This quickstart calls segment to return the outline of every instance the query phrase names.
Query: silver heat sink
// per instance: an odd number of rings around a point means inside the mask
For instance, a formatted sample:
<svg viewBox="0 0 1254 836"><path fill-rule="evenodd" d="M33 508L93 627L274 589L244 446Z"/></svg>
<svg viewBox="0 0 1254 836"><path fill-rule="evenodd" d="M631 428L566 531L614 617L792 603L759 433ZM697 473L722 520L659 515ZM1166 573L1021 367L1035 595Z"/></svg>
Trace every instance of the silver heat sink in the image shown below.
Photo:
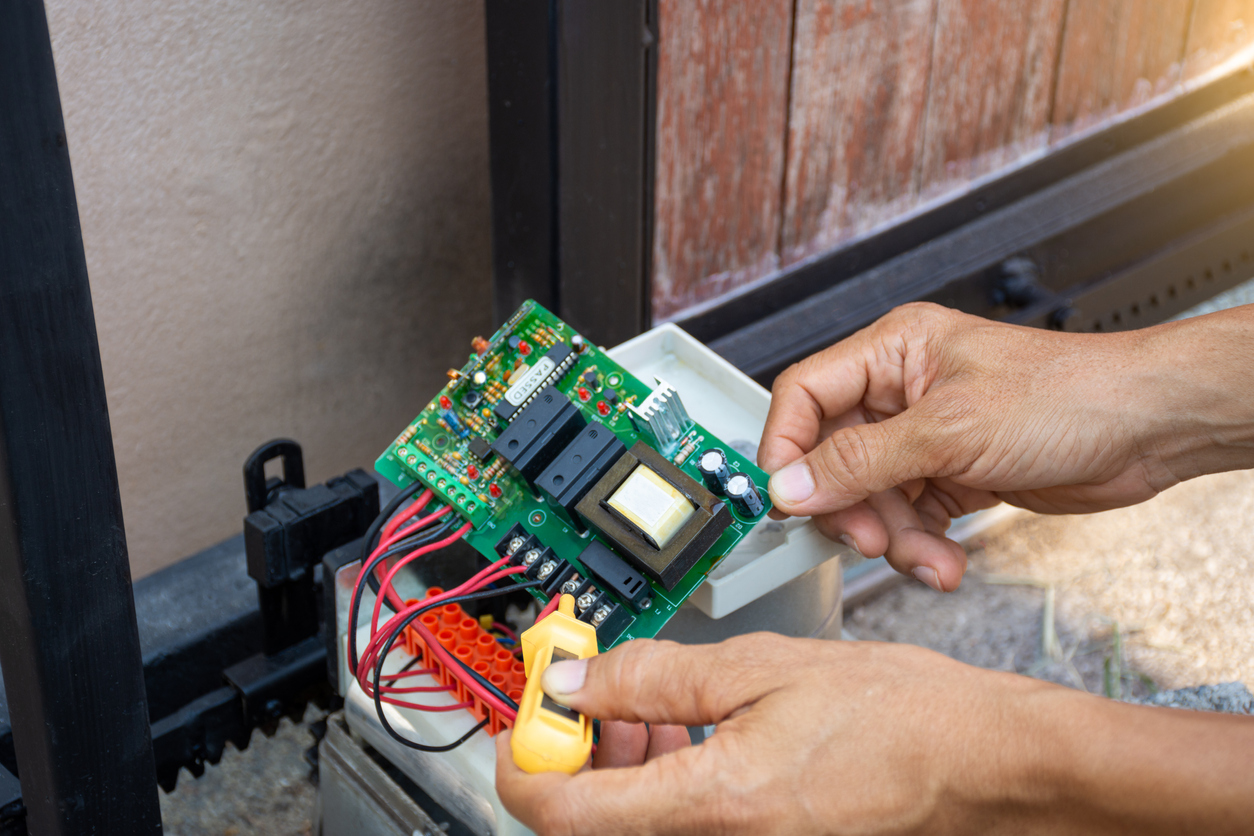
<svg viewBox="0 0 1254 836"><path fill-rule="evenodd" d="M638 405L626 404L637 431L649 434L652 438L656 447L667 455L693 423L676 390L662 379L655 377L656 388Z"/></svg>

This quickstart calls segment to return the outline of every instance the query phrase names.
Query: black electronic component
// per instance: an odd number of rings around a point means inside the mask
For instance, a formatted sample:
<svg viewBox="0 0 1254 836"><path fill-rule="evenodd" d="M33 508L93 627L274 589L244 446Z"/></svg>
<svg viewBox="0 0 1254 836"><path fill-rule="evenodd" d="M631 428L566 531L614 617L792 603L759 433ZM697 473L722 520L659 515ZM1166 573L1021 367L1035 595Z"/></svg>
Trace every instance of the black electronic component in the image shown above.
<svg viewBox="0 0 1254 836"><path fill-rule="evenodd" d="M567 561L560 560L554 570L543 578L539 578L543 583L541 591L550 598L557 594L563 585L569 580L577 576L577 569Z"/></svg>
<svg viewBox="0 0 1254 836"><path fill-rule="evenodd" d="M726 483L726 494L734 509L743 517L747 519L753 519L760 515L764 509L765 505L760 493L750 477L746 473L737 472L730 475Z"/></svg>
<svg viewBox="0 0 1254 836"><path fill-rule="evenodd" d="M698 462L698 469L702 475L706 487L712 492L718 495L724 495L726 491L726 482L731 474L726 455L720 449L710 449L702 452Z"/></svg>
<svg viewBox="0 0 1254 836"><path fill-rule="evenodd" d="M606 389L603 394L603 398L610 404L613 405L617 403L619 398L617 392L612 389Z"/></svg>
<svg viewBox="0 0 1254 836"><path fill-rule="evenodd" d="M593 528L611 541L623 557L668 590L672 589L713 545L732 522L732 515L724 503L702 485L681 471L653 448L638 440L577 504L576 511ZM645 465L692 504L693 512L660 547L651 543L646 535L609 508L608 501L637 467Z"/></svg>
<svg viewBox="0 0 1254 836"><path fill-rule="evenodd" d="M577 358L573 349L566 342L560 342L553 345L522 374L511 379L511 385L494 407L493 412L500 421L509 422L532 402L545 387L557 385Z"/></svg>
<svg viewBox="0 0 1254 836"><path fill-rule="evenodd" d="M612 550L601 542L593 540L579 556L579 560L590 575L596 579L604 590L612 592L638 612L642 610L645 602L649 599L650 587L643 576L629 565Z"/></svg>
<svg viewBox="0 0 1254 836"><path fill-rule="evenodd" d="M472 410L479 406L483 398L482 394L478 390L472 389L464 394L461 400L464 407Z"/></svg>
<svg viewBox="0 0 1254 836"><path fill-rule="evenodd" d="M568 518L581 532L584 528L575 511L576 504L613 465L626 450L625 446L612 431L594 419L558 454L536 480L536 485L545 496L565 511Z"/></svg>
<svg viewBox="0 0 1254 836"><path fill-rule="evenodd" d="M473 437L468 444L468 452L481 462L487 463L494 454L490 443L481 437Z"/></svg>
<svg viewBox="0 0 1254 836"><path fill-rule="evenodd" d="M548 387L511 422L492 445L492 449L513 465L533 487L535 480L569 442L587 424L583 414L567 397L552 387Z"/></svg>
<svg viewBox="0 0 1254 836"><path fill-rule="evenodd" d="M595 371L589 369L584 372L582 376L584 383L588 386L597 387L597 376Z"/></svg>
<svg viewBox="0 0 1254 836"><path fill-rule="evenodd" d="M544 549L544 545L533 535L528 532L519 524L515 524L510 530L498 543L496 547L497 554L511 558L510 565L515 566L522 565L525 556L530 552Z"/></svg>
<svg viewBox="0 0 1254 836"><path fill-rule="evenodd" d="M510 349L514 350L518 349L521 342L521 338L516 335L511 335L508 339L508 345Z"/></svg>
<svg viewBox="0 0 1254 836"><path fill-rule="evenodd" d="M560 560L552 550L537 542L535 546L528 548L523 552L520 564L527 568L523 575L529 580L544 580L538 576L545 569L547 564L551 564L545 573L545 578L558 567L556 563Z"/></svg>
<svg viewBox="0 0 1254 836"><path fill-rule="evenodd" d="M589 623L596 629L598 641L607 645L618 639L634 619L628 610L616 603L605 594L596 594L582 611L576 604L579 620Z"/></svg>

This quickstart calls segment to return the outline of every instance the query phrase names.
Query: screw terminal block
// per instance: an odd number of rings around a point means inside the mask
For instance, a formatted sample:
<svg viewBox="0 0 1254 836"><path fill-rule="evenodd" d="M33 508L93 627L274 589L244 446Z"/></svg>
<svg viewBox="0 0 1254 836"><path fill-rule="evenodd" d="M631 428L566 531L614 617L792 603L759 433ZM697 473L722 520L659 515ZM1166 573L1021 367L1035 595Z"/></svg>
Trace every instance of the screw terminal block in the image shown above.
<svg viewBox="0 0 1254 836"><path fill-rule="evenodd" d="M449 653L464 663L516 703L521 701L526 679L524 663L519 661L458 604L452 603L421 615L419 621ZM442 685L455 687L454 694L459 702L473 701L474 705L467 709L479 720L488 719L487 733L493 736L503 728L510 728L514 723L486 704L455 677L445 664L430 649L420 634L411 627L407 627L403 639L405 652L421 661L424 667L436 670L434 677ZM444 592L441 588L431 587L425 595L429 598ZM407 604L418 603L411 599Z"/></svg>

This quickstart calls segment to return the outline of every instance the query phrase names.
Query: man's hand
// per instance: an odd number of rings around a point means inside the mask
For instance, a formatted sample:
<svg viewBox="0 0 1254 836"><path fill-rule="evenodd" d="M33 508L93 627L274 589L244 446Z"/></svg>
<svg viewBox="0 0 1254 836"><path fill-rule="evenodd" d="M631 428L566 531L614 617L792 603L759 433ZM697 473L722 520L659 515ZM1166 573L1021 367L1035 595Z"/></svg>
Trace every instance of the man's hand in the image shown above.
<svg viewBox="0 0 1254 836"><path fill-rule="evenodd" d="M632 723L718 725L716 734L697 747L647 740L639 725L628 743L601 737L596 767L573 776L559 773L524 774L512 761L507 732L497 736L497 789L508 810L539 834L717 833L724 834L1055 832L1243 832L1254 813L1254 720L1127 706L1023 677L973 668L914 646L791 639L756 633L707 647L635 640L590 660L555 663L542 680L548 694L590 716Z"/></svg>
<svg viewBox="0 0 1254 836"><path fill-rule="evenodd" d="M1066 334L995 323L926 303L901 307L854 336L788 369L777 379L758 457L760 465L771 474L770 493L779 512L813 516L822 531L871 557L883 554L900 573L912 574L942 592L958 587L967 562L961 546L943 537L951 519L1004 501L1043 513L1083 513L1138 503L1185 478L1220 469L1252 466L1249 427L1253 425L1254 307L1121 334ZM1244 436L1224 425L1244 422ZM1224 444L1242 449L1215 455Z"/></svg>

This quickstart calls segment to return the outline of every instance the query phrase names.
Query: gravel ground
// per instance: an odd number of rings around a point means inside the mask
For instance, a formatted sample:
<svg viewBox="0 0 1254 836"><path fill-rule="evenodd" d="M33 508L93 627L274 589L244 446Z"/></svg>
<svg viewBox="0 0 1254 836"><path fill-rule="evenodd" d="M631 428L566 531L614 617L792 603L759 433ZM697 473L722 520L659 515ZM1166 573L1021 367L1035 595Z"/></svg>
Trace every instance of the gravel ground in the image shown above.
<svg viewBox="0 0 1254 836"><path fill-rule="evenodd" d="M267 739L259 730L254 732L248 747L241 752L229 744L219 765L207 767L201 779L194 779L186 770L182 771L175 791L170 794L160 793L165 836L314 836L314 818L317 789L310 779L311 770L303 755L315 742L306 724L322 718L322 712L311 706L300 725L284 719L275 735Z"/></svg>
<svg viewBox="0 0 1254 836"><path fill-rule="evenodd" d="M1156 688L1171 689L1231 681L1254 683L1254 541L1248 534L1254 525L1254 471L1212 476L1185 483L1140 506L1084 517L1048 517L1024 514L973 545L968 575L958 591L944 596L914 581L846 614L845 629L853 638L917 643L975 665L1033 675L1096 692L1141 695Z"/></svg>

